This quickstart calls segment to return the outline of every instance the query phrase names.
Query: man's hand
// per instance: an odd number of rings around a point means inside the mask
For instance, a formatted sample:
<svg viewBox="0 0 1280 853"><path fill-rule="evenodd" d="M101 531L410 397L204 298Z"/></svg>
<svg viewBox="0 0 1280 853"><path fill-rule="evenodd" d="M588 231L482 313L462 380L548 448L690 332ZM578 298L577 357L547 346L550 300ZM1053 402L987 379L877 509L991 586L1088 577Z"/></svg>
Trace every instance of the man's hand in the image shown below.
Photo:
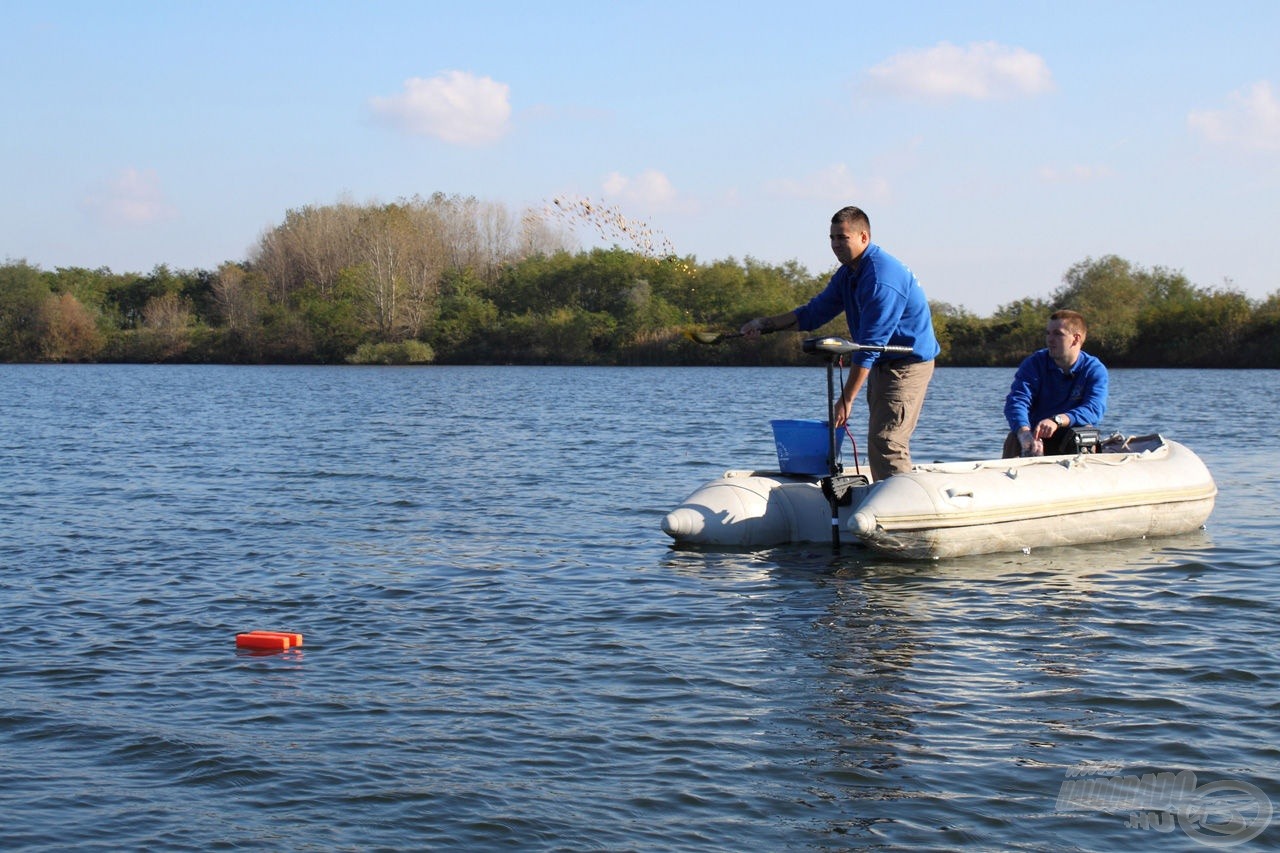
<svg viewBox="0 0 1280 853"><path fill-rule="evenodd" d="M743 337L750 339L756 338L763 334L767 334L790 328L798 323L793 311L786 314L768 317L761 317L749 321L741 327L740 332Z"/></svg>
<svg viewBox="0 0 1280 853"><path fill-rule="evenodd" d="M1042 440L1049 438L1059 429L1059 425L1056 419L1047 418L1040 421L1035 427L1034 432L1036 438Z"/></svg>
<svg viewBox="0 0 1280 853"><path fill-rule="evenodd" d="M1019 430L1018 436L1021 447L1021 454L1024 457L1039 456L1044 456L1043 442L1038 436L1038 430L1034 431L1028 428Z"/></svg>
<svg viewBox="0 0 1280 853"><path fill-rule="evenodd" d="M835 422L834 426L838 429L843 428L851 415L852 403L842 396L835 402L834 411Z"/></svg>

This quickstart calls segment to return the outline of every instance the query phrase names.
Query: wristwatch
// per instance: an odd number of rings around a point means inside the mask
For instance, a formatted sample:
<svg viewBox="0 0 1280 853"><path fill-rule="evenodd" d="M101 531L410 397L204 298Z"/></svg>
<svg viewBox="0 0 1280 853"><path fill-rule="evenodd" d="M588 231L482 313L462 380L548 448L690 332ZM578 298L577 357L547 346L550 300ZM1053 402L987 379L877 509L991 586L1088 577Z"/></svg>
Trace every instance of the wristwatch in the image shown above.
<svg viewBox="0 0 1280 853"><path fill-rule="evenodd" d="M1057 414L1053 419L1055 424L1060 427L1066 427L1069 423L1069 418L1064 414Z"/></svg>

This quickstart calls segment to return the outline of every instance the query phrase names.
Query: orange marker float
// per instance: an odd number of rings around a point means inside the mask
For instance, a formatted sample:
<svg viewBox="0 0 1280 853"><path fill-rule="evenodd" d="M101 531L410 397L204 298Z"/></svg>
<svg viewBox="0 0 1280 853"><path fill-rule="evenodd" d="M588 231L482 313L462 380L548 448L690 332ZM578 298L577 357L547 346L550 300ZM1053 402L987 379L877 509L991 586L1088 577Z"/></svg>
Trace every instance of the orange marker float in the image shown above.
<svg viewBox="0 0 1280 853"><path fill-rule="evenodd" d="M293 648L297 648L303 646L303 636L299 633L270 631L258 631L236 634L236 647L241 648L246 648L264 651L283 651Z"/></svg>

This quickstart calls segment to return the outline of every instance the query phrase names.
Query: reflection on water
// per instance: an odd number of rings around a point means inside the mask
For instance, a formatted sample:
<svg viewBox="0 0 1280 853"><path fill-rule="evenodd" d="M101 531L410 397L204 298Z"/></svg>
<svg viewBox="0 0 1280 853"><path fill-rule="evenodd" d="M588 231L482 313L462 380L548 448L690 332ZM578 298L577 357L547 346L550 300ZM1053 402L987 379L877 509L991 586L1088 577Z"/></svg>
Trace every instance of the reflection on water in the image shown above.
<svg viewBox="0 0 1280 853"><path fill-rule="evenodd" d="M1094 821L1055 815L1051 798L1071 765L1093 758L1161 765L1153 749L1175 767L1189 755L1182 747L1164 748L1157 725L1146 742L1129 743L1122 733L1130 716L1195 715L1191 704L1159 699L1181 679L1173 665L1153 676L1150 643L1170 618L1167 584L1200 581L1207 569L1201 560L1214 543L1207 531L1180 536L938 561L901 562L850 548L835 557L820 547L788 546L746 556L673 551L666 562L678 571L723 581L729 578L790 588L808 578L810 605L788 607L777 639L788 647L805 648L815 665L813 703L805 713L809 744L807 802L828 803L841 814L814 831L825 837L910 845L973 843L975 826L1006 827L991 799L1019 804L1062 837L1099 835ZM1121 839L1122 822L1103 829ZM810 614L802 627L794 623L800 613Z"/></svg>

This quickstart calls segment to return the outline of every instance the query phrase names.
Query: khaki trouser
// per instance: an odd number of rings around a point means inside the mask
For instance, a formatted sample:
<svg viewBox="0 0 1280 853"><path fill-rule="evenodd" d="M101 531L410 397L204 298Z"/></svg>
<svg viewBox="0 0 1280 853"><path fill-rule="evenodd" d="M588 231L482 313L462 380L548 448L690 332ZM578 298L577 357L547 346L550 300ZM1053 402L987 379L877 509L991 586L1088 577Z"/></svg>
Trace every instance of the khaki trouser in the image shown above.
<svg viewBox="0 0 1280 853"><path fill-rule="evenodd" d="M910 438L917 424L934 368L933 360L922 362L874 362L867 380L867 394L869 413L868 457L873 479L879 481L895 473L909 472L912 466L909 447Z"/></svg>

